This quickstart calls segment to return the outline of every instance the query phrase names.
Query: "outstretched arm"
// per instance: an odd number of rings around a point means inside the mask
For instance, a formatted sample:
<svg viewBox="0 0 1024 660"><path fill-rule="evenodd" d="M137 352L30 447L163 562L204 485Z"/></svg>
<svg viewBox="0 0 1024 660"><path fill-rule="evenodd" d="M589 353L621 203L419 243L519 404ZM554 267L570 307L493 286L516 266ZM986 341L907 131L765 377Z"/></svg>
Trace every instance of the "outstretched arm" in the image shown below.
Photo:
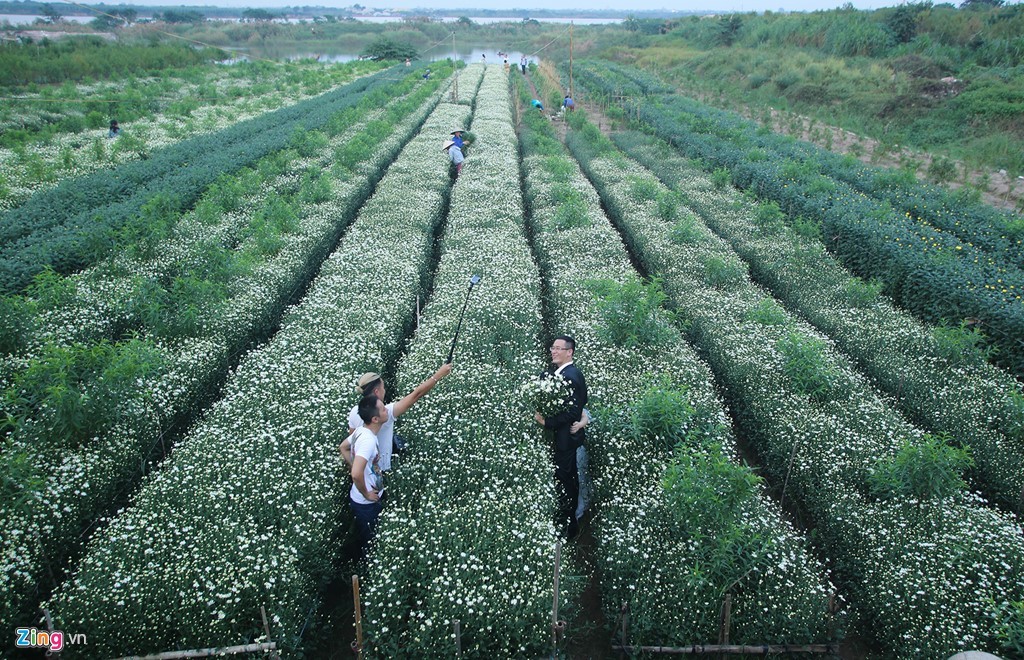
<svg viewBox="0 0 1024 660"><path fill-rule="evenodd" d="M410 408L423 396L427 393L443 378L451 372L452 366L450 363L445 363L439 368L429 377L418 385L411 393L394 403L394 417L400 416Z"/></svg>

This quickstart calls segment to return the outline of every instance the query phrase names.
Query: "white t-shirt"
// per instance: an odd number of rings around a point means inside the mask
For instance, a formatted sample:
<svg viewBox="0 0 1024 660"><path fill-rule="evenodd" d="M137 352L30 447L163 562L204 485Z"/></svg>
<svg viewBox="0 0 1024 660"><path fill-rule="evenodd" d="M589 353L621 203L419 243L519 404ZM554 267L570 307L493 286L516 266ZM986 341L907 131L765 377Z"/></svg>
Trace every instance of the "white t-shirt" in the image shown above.
<svg viewBox="0 0 1024 660"><path fill-rule="evenodd" d="M383 424L377 435L378 441L379 463L381 471L387 471L391 469L391 462L393 450L393 441L395 417L394 410L394 401L386 406L388 413L388 421ZM364 424L358 413L358 406L354 406L350 412L348 422L351 429L357 429L362 428Z"/></svg>
<svg viewBox="0 0 1024 660"><path fill-rule="evenodd" d="M366 490L377 490L381 471L379 464L377 447L379 439L368 429L362 426L354 432L351 438L353 462L356 456L363 457L366 461L363 474ZM350 489L350 496L353 501L360 504L368 504L373 503L362 495L354 481Z"/></svg>

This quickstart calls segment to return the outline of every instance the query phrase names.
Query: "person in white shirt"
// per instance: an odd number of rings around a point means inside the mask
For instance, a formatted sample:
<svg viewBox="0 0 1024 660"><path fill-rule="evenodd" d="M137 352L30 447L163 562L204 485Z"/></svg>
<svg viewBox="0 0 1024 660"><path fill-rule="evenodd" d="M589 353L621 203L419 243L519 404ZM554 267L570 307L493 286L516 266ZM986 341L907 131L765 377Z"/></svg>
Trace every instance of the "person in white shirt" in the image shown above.
<svg viewBox="0 0 1024 660"><path fill-rule="evenodd" d="M382 471L386 472L391 469L392 456L396 446L394 431L394 421L412 407L420 398L433 389L437 383L451 372L452 367L451 363L444 363L429 377L418 385L412 392L401 399L386 405L388 417L377 433L378 441L379 463ZM358 380L355 388L357 393L364 397L371 394L375 395L378 399L383 400L387 391L379 373L370 372L362 375ZM348 465L353 463L351 439L356 430L364 425L356 405L349 413L349 436L341 444L341 454Z"/></svg>
<svg viewBox="0 0 1024 660"><path fill-rule="evenodd" d="M362 399L357 407L364 424L345 440L351 443L351 470L352 485L350 489L350 504L356 524L358 537L358 558L362 559L365 555L367 547L374 537L376 525L382 506L383 478L379 463L378 440L377 434L382 425L388 421L389 414L387 409L379 398L371 394Z"/></svg>

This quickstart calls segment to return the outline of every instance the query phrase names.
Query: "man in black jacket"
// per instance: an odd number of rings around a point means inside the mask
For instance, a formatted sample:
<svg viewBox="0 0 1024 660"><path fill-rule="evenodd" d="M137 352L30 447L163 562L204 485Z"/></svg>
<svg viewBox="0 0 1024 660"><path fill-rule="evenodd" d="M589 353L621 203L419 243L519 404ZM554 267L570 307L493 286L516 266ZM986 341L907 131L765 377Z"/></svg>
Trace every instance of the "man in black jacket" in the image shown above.
<svg viewBox="0 0 1024 660"><path fill-rule="evenodd" d="M553 375L562 377L567 381L569 388L564 410L555 415L546 418L539 413L535 413L535 420L546 429L554 432L554 456L556 487L558 491L558 524L567 538L572 539L578 532L578 522L575 515L579 491L579 482L576 456L578 447L583 446L585 439L585 430L581 429L576 435L571 432L571 425L580 420L588 400L586 384L582 373L573 363L576 342L572 337L563 335L554 339L550 348L551 358L553 365Z"/></svg>

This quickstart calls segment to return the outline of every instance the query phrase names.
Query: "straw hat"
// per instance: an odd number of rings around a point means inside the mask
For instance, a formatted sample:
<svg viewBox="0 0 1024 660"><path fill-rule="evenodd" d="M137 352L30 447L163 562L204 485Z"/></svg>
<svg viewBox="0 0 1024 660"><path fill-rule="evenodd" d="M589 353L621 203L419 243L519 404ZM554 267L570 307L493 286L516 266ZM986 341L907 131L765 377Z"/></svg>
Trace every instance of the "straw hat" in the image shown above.
<svg viewBox="0 0 1024 660"><path fill-rule="evenodd" d="M451 135L456 135L456 134L464 132L463 129L456 129L451 132Z"/></svg>
<svg viewBox="0 0 1024 660"><path fill-rule="evenodd" d="M358 380L355 388L357 393L364 394L364 388L369 384L381 379L381 375L379 373L371 372L366 372Z"/></svg>
<svg viewBox="0 0 1024 660"><path fill-rule="evenodd" d="M453 141L449 140L444 143L444 144L442 148L443 151L445 151L455 144Z"/></svg>

